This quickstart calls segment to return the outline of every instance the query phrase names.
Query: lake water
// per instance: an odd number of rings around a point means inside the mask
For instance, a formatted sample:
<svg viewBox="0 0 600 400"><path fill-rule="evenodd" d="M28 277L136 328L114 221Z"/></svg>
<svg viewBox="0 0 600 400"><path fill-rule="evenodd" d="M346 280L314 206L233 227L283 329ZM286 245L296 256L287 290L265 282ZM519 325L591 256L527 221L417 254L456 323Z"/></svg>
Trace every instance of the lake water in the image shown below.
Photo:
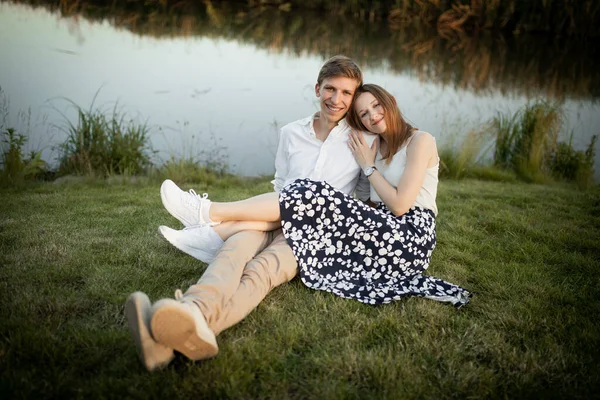
<svg viewBox="0 0 600 400"><path fill-rule="evenodd" d="M279 126L311 114L318 109L313 87L320 67L329 56L340 52L354 58L363 70L365 82L378 83L394 94L403 112L414 125L433 134L441 144L458 141L471 129L477 129L499 112L513 112L528 102L538 98L562 102L567 123L562 135L565 139L572 133L573 147L584 150L593 135L600 133L600 74L593 62L598 52L593 45L579 42L567 46L540 38L519 38L515 40L492 38L466 42L449 42L422 32L390 29L385 22L349 21L339 17L323 22L313 15L299 15L271 9L257 13L212 10L203 15L131 18L124 16L64 16L47 8L1 2L0 7L0 84L8 111L7 124L30 132L29 149L42 150L45 160L52 162L58 156L54 147L66 138L57 125L65 124L61 113L75 123L77 115L65 98L87 109L96 95L95 104L109 110L116 103L130 115L148 123L157 162L172 157L197 157L205 161L227 163L230 172L245 175L272 174ZM600 164L600 149L596 149L596 170Z"/></svg>

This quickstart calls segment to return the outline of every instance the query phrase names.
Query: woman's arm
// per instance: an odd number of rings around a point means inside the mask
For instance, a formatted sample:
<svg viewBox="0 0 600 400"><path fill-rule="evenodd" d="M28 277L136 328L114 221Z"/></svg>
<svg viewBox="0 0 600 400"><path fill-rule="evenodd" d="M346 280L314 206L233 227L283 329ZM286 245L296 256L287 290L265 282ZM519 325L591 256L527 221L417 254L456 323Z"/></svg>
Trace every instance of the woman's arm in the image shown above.
<svg viewBox="0 0 600 400"><path fill-rule="evenodd" d="M407 148L407 163L404 171L396 188L389 183L377 169L369 178L371 184L381 199L394 215L398 216L407 212L414 203L424 180L426 170L431 159L435 153L435 142L432 136L427 133L421 133L412 139ZM374 165L375 156L373 152L360 137L354 134L351 147L359 165L363 168Z"/></svg>

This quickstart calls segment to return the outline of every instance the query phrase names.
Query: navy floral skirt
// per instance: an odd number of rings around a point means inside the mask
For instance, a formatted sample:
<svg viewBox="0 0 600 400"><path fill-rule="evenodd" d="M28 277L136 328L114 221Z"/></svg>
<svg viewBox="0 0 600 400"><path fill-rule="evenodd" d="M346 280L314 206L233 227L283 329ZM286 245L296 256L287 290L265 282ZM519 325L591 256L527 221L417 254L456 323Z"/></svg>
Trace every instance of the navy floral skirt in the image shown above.
<svg viewBox="0 0 600 400"><path fill-rule="evenodd" d="M279 196L282 230L297 259L302 282L310 288L327 291L342 297L354 299L367 304L383 304L411 295L451 303L458 308L467 303L471 294L463 288L436 278L422 274L428 267L436 242L434 213L430 210L415 206L402 216L396 217L382 204L379 208L374 209L334 188L325 182L319 182L306 179L298 179L284 188Z"/></svg>

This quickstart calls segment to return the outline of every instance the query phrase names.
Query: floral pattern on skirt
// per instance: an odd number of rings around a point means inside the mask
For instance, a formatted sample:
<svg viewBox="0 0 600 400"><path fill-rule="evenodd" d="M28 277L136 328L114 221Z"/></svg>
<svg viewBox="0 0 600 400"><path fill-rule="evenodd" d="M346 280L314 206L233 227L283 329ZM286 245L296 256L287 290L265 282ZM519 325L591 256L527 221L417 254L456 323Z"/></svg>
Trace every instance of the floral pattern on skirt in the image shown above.
<svg viewBox="0 0 600 400"><path fill-rule="evenodd" d="M393 301L409 295L420 296L439 301L449 302L458 308L467 303L471 294L463 288L436 278L421 273L428 268L436 241L434 212L420 207L414 207L399 217L393 215L384 204L374 209L334 188L327 183L303 179L298 179L284 188L279 195L282 231L298 262L301 280L307 286L314 289L327 291L342 297L354 299L367 304L381 304Z"/></svg>

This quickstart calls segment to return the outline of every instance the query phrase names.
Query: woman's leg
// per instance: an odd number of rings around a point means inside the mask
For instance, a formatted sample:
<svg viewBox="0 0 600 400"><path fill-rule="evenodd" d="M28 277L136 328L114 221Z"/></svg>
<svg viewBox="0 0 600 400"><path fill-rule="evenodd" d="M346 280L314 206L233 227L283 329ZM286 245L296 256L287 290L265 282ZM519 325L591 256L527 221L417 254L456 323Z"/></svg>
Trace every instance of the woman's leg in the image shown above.
<svg viewBox="0 0 600 400"><path fill-rule="evenodd" d="M260 195L241 201L231 202L211 202L208 213L209 218L214 222L229 221L255 221L275 222L280 220L280 214L278 198L279 194L274 192Z"/></svg>
<svg viewBox="0 0 600 400"><path fill-rule="evenodd" d="M250 230L261 231L267 232L281 227L280 222L251 221L226 221L222 223L213 227L216 232L221 238L224 241L238 232Z"/></svg>

